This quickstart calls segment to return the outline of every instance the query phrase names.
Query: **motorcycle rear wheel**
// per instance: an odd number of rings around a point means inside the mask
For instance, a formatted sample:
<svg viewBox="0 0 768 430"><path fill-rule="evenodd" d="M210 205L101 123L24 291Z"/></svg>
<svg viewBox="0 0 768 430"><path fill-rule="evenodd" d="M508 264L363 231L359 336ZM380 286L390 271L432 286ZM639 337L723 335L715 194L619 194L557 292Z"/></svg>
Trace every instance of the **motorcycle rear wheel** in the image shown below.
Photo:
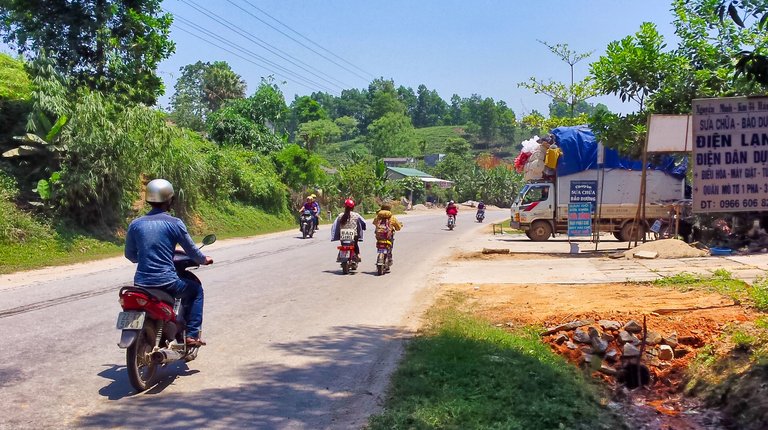
<svg viewBox="0 0 768 430"><path fill-rule="evenodd" d="M150 360L150 353L152 352L155 340L155 330L146 325L139 334L134 342L126 351L126 360L129 379L130 383L138 392L142 392L151 386L158 366Z"/></svg>
<svg viewBox="0 0 768 430"><path fill-rule="evenodd" d="M350 271L349 262L346 261L341 263L341 266L343 274L348 274Z"/></svg>

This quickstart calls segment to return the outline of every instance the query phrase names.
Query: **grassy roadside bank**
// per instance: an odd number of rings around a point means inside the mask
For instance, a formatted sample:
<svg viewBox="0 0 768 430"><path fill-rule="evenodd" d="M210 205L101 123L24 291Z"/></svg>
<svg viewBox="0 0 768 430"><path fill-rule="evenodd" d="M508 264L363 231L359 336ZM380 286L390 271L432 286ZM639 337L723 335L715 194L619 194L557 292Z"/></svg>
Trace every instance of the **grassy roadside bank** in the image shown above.
<svg viewBox="0 0 768 430"><path fill-rule="evenodd" d="M97 236L63 226L52 226L36 224L37 233L28 239L14 243L0 245L0 274L4 274L48 266L66 265L122 255L123 249L123 237L115 237ZM276 216L250 206L235 204L214 207L204 203L192 221L187 223L191 233L196 238L208 233L215 233L219 239L249 236L287 230L296 226L296 221L291 214Z"/></svg>
<svg viewBox="0 0 768 430"><path fill-rule="evenodd" d="M461 310L464 299L459 295L453 295L440 301L428 314L426 328L407 346L405 356L392 380L384 412L371 418L368 427L373 430L396 429L461 428L484 429L617 429L625 426L600 405L598 388L585 378L578 369L569 365L541 342L535 330L531 329L511 333L496 327Z"/></svg>

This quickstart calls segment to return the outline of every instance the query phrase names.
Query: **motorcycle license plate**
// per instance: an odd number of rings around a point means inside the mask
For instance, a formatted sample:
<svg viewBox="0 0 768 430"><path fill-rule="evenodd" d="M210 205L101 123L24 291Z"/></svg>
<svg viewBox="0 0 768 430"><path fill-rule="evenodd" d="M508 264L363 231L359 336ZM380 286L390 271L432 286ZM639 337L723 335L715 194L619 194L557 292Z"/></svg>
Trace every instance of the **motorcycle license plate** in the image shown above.
<svg viewBox="0 0 768 430"><path fill-rule="evenodd" d="M342 229L340 232L340 240L343 241L353 241L356 234L356 231L352 229Z"/></svg>
<svg viewBox="0 0 768 430"><path fill-rule="evenodd" d="M119 312L117 321L116 328L120 330L127 329L142 329L144 324L146 312L138 311L124 311L126 312Z"/></svg>
<svg viewBox="0 0 768 430"><path fill-rule="evenodd" d="M350 251L340 251L339 254L339 258L344 259L349 259L350 257Z"/></svg>
<svg viewBox="0 0 768 430"><path fill-rule="evenodd" d="M382 254L386 254L388 250L384 248L380 248L382 249L377 249L377 253Z"/></svg>

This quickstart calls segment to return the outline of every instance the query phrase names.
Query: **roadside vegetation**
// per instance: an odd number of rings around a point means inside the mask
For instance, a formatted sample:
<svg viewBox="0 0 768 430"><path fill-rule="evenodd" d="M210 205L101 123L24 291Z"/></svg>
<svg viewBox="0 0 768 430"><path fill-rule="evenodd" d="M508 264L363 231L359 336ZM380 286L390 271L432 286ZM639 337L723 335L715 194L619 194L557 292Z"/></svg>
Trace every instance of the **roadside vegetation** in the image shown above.
<svg viewBox="0 0 768 430"><path fill-rule="evenodd" d="M624 429L623 423L600 404L600 388L595 385L580 371L552 352L549 346L541 342L536 328L523 328L510 332L474 316L466 310L460 295L443 298L428 314L426 327L407 345L404 359L394 375L384 408L384 412L370 418L369 429L429 429L433 428L512 429Z"/></svg>
<svg viewBox="0 0 768 430"><path fill-rule="evenodd" d="M702 398L711 406L720 408L734 420L738 428L755 429L768 427L768 410L765 399L768 395L768 388L764 382L768 375L768 316L764 314L753 321L735 322L725 326L718 342L705 346L693 360L687 372L686 393ZM732 277L729 271L718 269L710 276L700 276L684 273L655 281L655 285L675 288L684 291L701 290L720 294L731 299L736 303L751 307L762 313L768 312L768 277L759 278L751 286Z"/></svg>

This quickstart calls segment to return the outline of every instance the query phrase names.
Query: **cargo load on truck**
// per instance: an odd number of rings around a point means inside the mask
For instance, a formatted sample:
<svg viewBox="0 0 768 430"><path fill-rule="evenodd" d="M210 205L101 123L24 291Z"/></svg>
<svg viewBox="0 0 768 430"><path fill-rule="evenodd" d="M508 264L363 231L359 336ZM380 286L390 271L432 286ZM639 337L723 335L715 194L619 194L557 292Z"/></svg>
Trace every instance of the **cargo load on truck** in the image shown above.
<svg viewBox="0 0 768 430"><path fill-rule="evenodd" d="M678 163L671 157L664 157L660 162L649 164L646 179L646 196L645 219L641 221L639 226L632 226L638 208L641 185L642 162L621 157L616 150L605 148L597 142L594 135L587 126L555 128L550 135L536 140L540 148L524 148L530 152L524 170L527 182L512 205L512 227L522 229L533 240L546 240L554 234L568 232L568 203L593 202L592 229L613 233L620 240L628 240L640 237L646 233L655 219L665 216L668 204L685 198L685 159Z"/></svg>

